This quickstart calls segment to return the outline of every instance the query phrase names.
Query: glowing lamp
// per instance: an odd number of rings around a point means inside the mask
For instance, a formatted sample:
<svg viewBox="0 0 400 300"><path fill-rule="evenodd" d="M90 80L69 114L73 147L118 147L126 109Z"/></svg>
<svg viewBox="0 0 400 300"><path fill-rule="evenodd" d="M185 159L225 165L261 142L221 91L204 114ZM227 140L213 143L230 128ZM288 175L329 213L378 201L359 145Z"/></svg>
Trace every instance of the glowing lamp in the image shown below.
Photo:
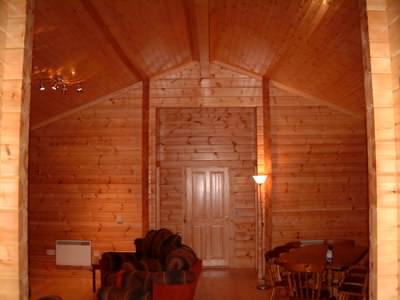
<svg viewBox="0 0 400 300"><path fill-rule="evenodd" d="M261 185L262 184L266 181L267 177L267 175L254 175L253 178L256 183Z"/></svg>

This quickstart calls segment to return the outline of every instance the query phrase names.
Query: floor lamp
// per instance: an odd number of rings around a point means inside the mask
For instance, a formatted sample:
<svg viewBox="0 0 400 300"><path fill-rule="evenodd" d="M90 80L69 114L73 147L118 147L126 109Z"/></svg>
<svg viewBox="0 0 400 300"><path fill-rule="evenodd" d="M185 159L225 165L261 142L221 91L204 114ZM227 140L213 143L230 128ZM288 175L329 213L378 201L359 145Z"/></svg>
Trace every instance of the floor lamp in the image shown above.
<svg viewBox="0 0 400 300"><path fill-rule="evenodd" d="M256 175L252 177L257 185L257 194L255 206L256 214L256 252L257 274L257 278L258 282L257 285L257 289L264 290L268 288L265 282L265 261L263 253L265 246L265 206L263 202L262 193L262 186L265 182L267 178L267 175Z"/></svg>

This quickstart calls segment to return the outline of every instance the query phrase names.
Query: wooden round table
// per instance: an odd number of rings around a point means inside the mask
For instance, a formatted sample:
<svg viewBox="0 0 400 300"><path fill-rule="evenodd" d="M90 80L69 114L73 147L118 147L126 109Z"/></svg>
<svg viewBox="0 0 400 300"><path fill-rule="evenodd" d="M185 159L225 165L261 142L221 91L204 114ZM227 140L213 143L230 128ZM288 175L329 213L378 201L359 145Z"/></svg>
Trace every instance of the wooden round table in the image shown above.
<svg viewBox="0 0 400 300"><path fill-rule="evenodd" d="M328 274L327 278L329 291L331 298L333 298L332 285L333 275L332 277L332 272L337 271L343 271L347 269L351 266L359 262L368 251L368 247L348 244L337 244L333 245L333 260L331 264L326 264L326 254L328 246L325 244L316 244L314 245L307 245L297 248L295 248L287 252L280 254L278 261L278 264L294 264L298 263L305 264L324 264Z"/></svg>

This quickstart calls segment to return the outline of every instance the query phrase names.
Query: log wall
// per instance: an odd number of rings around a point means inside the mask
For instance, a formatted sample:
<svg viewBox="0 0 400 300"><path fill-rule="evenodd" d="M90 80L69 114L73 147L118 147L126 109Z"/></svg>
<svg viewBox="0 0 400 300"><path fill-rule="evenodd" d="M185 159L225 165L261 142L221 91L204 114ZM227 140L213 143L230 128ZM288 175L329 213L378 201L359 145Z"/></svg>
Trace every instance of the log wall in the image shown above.
<svg viewBox="0 0 400 300"><path fill-rule="evenodd" d="M178 108L176 109L161 109L159 113L159 121L160 135L159 140L160 178L160 225L182 233L184 224L185 188L185 168L190 167L212 167L216 166L229 168L230 184L230 216L232 237L230 236L231 257L230 262L232 267L252 267L254 263L255 246L254 205L254 198L255 192L252 177L256 168L255 110L251 108Z"/></svg>
<svg viewBox="0 0 400 300"><path fill-rule="evenodd" d="M396 147L396 161L400 162L400 1L394 0L387 0L388 31L389 35L389 44L391 56L392 87L392 93L394 108L395 127ZM397 257L400 258L400 231L398 228L397 232L398 250ZM397 167L397 191L400 191L400 171ZM400 287L400 259L398 262L397 271L398 275L397 286ZM397 216L398 224L400 224L400 209L398 209ZM397 199L399 202L400 198L397 195ZM400 290L398 293L398 297L400 297Z"/></svg>
<svg viewBox="0 0 400 300"><path fill-rule="evenodd" d="M362 13L361 17L364 53L365 83L367 111L367 127L369 162L368 170L369 174L370 254L370 299L399 299L399 287L398 218L398 151L396 143L397 130L396 126L397 118L395 113L397 105L393 97L396 84L392 72L392 56L399 37L398 28L396 29L392 18L395 14L393 8L398 7L398 1L375 0L359 1L362 5ZM397 61L394 56L393 65Z"/></svg>
<svg viewBox="0 0 400 300"><path fill-rule="evenodd" d="M273 175L272 182L273 197L272 202L272 244L277 245L293 239L328 238L352 238L364 244L368 243L367 161L365 131L365 119L341 112L327 106L275 87L271 91L271 127ZM212 75L208 78L201 78L197 64L195 64L152 82L151 89L151 100L153 112L152 132L157 134L157 119L156 108L171 107L230 107L249 106L262 107L262 94L261 81L237 73L220 66L211 65ZM180 178L176 183L174 207L178 207L176 215L172 209L167 215L175 222L169 222L162 219L164 214L161 207L161 225L169 226L173 229L179 231L182 217L181 205L176 204L182 196L182 186ZM264 130L262 110L257 109L257 163L259 171L264 171ZM160 165L153 161L154 174ZM154 138L152 149L156 149L158 139ZM168 197L161 190L160 199ZM182 176L182 172L174 170L178 177ZM161 167L161 188L164 174ZM158 160L164 163L159 155ZM157 191L157 183L153 189ZM153 207L152 212L157 215ZM246 82L245 88L241 85Z"/></svg>
<svg viewBox="0 0 400 300"><path fill-rule="evenodd" d="M159 154L154 156L158 160L153 162L153 168L159 166L159 226L166 227L178 232L183 232L184 204L184 169L189 166L193 167L218 166L230 168L231 183L232 225L232 256L230 262L232 267L254 267L255 246L254 207L255 188L251 176L256 172L256 116L255 107L261 105L262 101L261 81L214 64L209 65L209 75L202 78L199 63L194 63L181 70L166 75L151 82L150 96L153 113L152 132L156 134L151 148Z"/></svg>
<svg viewBox="0 0 400 300"><path fill-rule="evenodd" d="M0 0L0 299L8 300L21 299L28 299L27 242L27 183L28 135L30 92L31 57L32 43L32 7L25 0L17 1L8 1Z"/></svg>
<svg viewBox="0 0 400 300"><path fill-rule="evenodd" d="M368 243L367 161L366 144L364 119L347 115L320 104L272 86L270 91L272 172L272 242L274 246L297 239L324 239L345 238L354 239L364 244Z"/></svg>
<svg viewBox="0 0 400 300"><path fill-rule="evenodd" d="M150 81L149 194L150 227L166 227L182 233L184 187L183 172L184 166L227 166L231 168L231 183L234 223L232 267L250 267L254 265L254 206L255 190L251 176L257 171L265 171L266 160L264 139L268 134L264 114L268 113L271 120L272 184L272 244L276 245L293 239L348 237L365 243L367 239L366 164L365 128L363 119L337 111L327 106L272 86L270 90L270 110L263 110L262 81L212 63L209 77L201 77L199 63L193 63L181 69ZM134 87L125 93L111 98L63 119L32 131L31 150L30 228L32 233L30 243L31 271L34 276L43 275L54 269L54 258L45 254L46 249L53 249L55 239L93 239L95 251L133 249L132 241L142 231L141 198L142 87ZM70 270L59 270L60 274L68 276L79 274ZM126 223L116 224L116 215L122 215Z"/></svg>
<svg viewBox="0 0 400 300"><path fill-rule="evenodd" d="M30 191L29 222L30 236L29 243L31 276L49 276L49 272L55 271L55 257L46 255L46 249L54 249L56 239L65 239L91 240L95 256L104 251L134 251L133 239L142 236L141 151L142 138L141 123L142 90L140 85L136 85L131 88L104 101L44 127L32 131L30 142ZM58 268L57 272L58 276L80 276L83 274L74 270ZM123 224L116 222L121 216Z"/></svg>

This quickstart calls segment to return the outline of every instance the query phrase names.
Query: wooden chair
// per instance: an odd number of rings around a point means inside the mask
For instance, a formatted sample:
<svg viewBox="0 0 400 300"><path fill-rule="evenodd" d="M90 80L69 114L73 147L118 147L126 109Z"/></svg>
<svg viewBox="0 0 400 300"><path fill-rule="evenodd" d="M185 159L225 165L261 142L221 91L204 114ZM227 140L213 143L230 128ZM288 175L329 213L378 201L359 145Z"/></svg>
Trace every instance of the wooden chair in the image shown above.
<svg viewBox="0 0 400 300"><path fill-rule="evenodd" d="M333 246L333 248L337 245L355 246L355 241L350 239L331 239L329 240L324 240L324 244ZM333 280L332 285L333 283L333 288L336 290L341 282L342 282L345 276L345 274L344 270L340 271L337 271L333 273Z"/></svg>
<svg viewBox="0 0 400 300"><path fill-rule="evenodd" d="M368 269L366 268L363 269L359 266L350 269L347 273L345 277L338 289L338 295L337 299L340 300L361 299L363 300L367 299L368 289Z"/></svg>
<svg viewBox="0 0 400 300"><path fill-rule="evenodd" d="M288 271L288 281L289 299L323 299L322 294L322 278L323 280L325 266L321 264L316 265L312 264L286 264L282 266Z"/></svg>
<svg viewBox="0 0 400 300"><path fill-rule="evenodd" d="M281 268L276 262L281 252L278 250L274 249L265 253L265 258L266 262L265 267L265 278L266 282L270 289L269 299L271 300L276 299L280 299L282 291L287 291L288 286L286 278L282 278Z"/></svg>

